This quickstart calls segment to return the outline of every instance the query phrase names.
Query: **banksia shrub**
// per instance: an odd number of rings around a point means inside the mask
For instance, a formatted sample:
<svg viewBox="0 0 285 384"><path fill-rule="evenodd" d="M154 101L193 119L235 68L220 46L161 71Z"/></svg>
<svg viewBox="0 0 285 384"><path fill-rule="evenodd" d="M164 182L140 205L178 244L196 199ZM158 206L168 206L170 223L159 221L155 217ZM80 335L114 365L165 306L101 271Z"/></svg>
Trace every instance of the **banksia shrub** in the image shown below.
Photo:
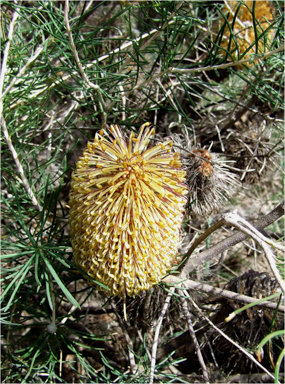
<svg viewBox="0 0 285 384"><path fill-rule="evenodd" d="M270 44L273 39L273 29L270 28L273 18L274 9L269 1L244 0L244 2L232 0L228 0L223 10L223 14L227 16L227 22L224 29L222 39L220 45L223 49L218 52L225 56L227 51L229 51L228 60L233 61L237 61L242 54L245 54L242 59L248 58L257 53L266 53ZM220 30L225 22L224 18L221 18L216 25L216 30Z"/></svg>
<svg viewBox="0 0 285 384"><path fill-rule="evenodd" d="M158 283L170 267L176 255L180 239L180 232L188 190L184 184L185 175L178 153L172 153L172 141L168 140L149 147L150 136L155 132L147 123L142 126L137 137L132 132L127 139L118 126L112 124L109 130L97 133L93 142L89 142L83 154L78 160L72 178L70 197L70 217L71 239L76 263L89 276L108 287L111 294L124 298L150 288L154 284Z"/></svg>

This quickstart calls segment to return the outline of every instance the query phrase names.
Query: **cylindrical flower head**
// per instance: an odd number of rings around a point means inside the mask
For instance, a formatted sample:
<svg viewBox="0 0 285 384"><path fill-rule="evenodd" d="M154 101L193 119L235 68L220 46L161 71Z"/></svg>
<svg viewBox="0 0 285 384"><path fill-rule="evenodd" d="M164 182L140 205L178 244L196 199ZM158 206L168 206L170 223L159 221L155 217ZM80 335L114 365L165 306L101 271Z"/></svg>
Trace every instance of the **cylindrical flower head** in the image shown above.
<svg viewBox="0 0 285 384"><path fill-rule="evenodd" d="M273 15L274 9L270 1L265 1L261 0L257 1L253 0L244 0L243 2L235 0L228 0L223 10L224 15L228 15L227 22L225 27L221 44L222 49L219 52L225 57L227 49L231 54L228 58L229 61L238 60L238 56L245 53L243 59L251 57L254 53L263 53L267 52L274 37L274 28L269 28L274 19ZM220 29L225 22L223 17L221 18L216 25L216 29ZM231 25L232 33L230 30L228 25Z"/></svg>
<svg viewBox="0 0 285 384"><path fill-rule="evenodd" d="M153 285L158 283L170 267L177 252L180 240L180 232L188 190L185 184L185 174L178 154L172 152L172 141L168 140L148 148L149 138L154 132L147 123L142 126L137 137L132 132L127 140L117 125L110 127L109 133L102 131L96 134L94 142L89 142L82 156L78 159L75 170L72 175L70 198L70 217L71 239L76 264L90 276L110 289L110 293L122 297L134 295L140 291L149 289Z"/></svg>

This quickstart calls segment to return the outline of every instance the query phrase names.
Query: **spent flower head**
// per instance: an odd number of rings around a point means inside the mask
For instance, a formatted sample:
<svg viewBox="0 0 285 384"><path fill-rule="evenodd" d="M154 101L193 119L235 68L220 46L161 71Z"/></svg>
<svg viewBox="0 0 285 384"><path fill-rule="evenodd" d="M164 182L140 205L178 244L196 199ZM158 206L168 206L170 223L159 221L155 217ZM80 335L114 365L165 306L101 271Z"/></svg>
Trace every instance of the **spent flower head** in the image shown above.
<svg viewBox="0 0 285 384"><path fill-rule="evenodd" d="M83 154L78 160L72 178L70 197L70 216L71 238L75 260L78 266L90 276L110 289L110 293L122 297L136 294L140 291L148 289L159 281L171 266L179 245L180 233L188 190L184 183L185 175L178 153L173 152L171 139L149 147L150 136L155 132L148 123L141 126L137 138L132 131L127 139L118 126L112 124L107 133L104 129L97 133L93 142L89 142Z"/></svg>
<svg viewBox="0 0 285 384"><path fill-rule="evenodd" d="M235 175L229 170L227 162L216 154L212 153L207 149L197 148L193 148L184 163L187 164L188 172L187 183L188 181L189 189L190 211L203 216L207 215L214 211L218 210L224 204L226 200L232 196L238 186L238 182Z"/></svg>
<svg viewBox="0 0 285 384"><path fill-rule="evenodd" d="M231 172L230 165L232 162L213 152L209 149L205 149L193 144L186 131L184 135L176 134L173 135L174 150L179 152L187 174L186 179L189 192L188 194L189 202L186 209L187 213L191 215L193 213L202 216L206 216L214 212L219 210L232 195L236 192L237 188L240 184L235 173Z"/></svg>

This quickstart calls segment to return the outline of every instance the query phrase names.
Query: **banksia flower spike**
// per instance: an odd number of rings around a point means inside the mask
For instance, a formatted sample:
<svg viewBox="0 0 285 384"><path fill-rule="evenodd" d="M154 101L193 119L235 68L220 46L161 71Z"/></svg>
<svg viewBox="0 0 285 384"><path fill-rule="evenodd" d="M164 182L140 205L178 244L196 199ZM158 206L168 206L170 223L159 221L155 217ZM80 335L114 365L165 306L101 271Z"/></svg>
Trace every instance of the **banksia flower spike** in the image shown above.
<svg viewBox="0 0 285 384"><path fill-rule="evenodd" d="M158 283L170 267L177 252L180 239L180 232L188 190L184 184L185 176L178 154L172 152L172 140L167 140L148 148L150 137L154 132L147 123L142 126L137 137L132 132L127 139L118 126L112 124L108 133L103 130L97 133L93 142L89 142L83 154L78 160L72 178L70 197L70 217L71 239L76 263L87 274L110 289L110 294L125 298L127 294L131 296Z"/></svg>
<svg viewBox="0 0 285 384"><path fill-rule="evenodd" d="M243 2L234 0L225 1L225 6L223 9L223 13L229 17L227 17L228 23L225 27L222 40L220 45L223 49L219 51L224 57L227 50L231 52L231 56L228 56L228 60L232 61L232 57L236 61L239 55L245 53L244 59L249 58L256 53L262 54L267 52L270 44L274 37L274 29L270 28L273 18L274 9L270 1L257 0L244 0ZM222 17L218 22L215 27L216 30L220 30L225 21ZM228 24L230 25L231 30L229 29Z"/></svg>

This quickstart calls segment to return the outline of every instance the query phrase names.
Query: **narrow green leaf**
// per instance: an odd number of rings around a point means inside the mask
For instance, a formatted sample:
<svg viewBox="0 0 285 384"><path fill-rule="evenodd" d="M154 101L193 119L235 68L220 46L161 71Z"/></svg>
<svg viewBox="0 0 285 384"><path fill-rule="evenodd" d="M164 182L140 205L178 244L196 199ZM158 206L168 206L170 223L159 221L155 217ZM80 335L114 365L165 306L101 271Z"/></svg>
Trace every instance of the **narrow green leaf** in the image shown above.
<svg viewBox="0 0 285 384"><path fill-rule="evenodd" d="M52 266L49 261L45 258L44 259L46 265L50 272L61 289L64 294L71 303L78 308L80 308L80 306L79 304L67 289Z"/></svg>
<svg viewBox="0 0 285 384"><path fill-rule="evenodd" d="M7 304L2 310L5 312L10 308L13 303L14 298L27 274L31 265L34 261L35 256L32 256L30 259L19 272L5 290L2 295L1 300L2 301L10 290L15 283L15 286L9 300ZM19 281L16 283L17 279Z"/></svg>

